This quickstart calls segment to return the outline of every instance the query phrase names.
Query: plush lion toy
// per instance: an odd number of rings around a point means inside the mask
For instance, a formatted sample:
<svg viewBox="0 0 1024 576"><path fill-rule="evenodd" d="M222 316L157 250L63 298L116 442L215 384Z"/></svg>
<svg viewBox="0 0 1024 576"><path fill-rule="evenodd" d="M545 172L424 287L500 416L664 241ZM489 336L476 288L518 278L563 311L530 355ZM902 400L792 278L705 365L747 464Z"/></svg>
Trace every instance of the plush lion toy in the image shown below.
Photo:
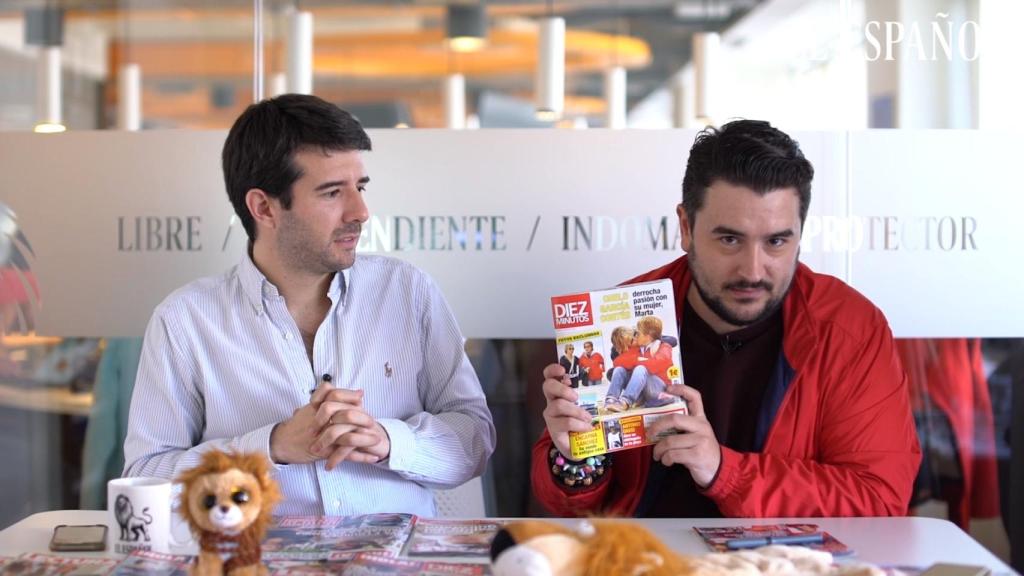
<svg viewBox="0 0 1024 576"><path fill-rule="evenodd" d="M693 573L690 560L673 552L644 527L636 523L593 520L582 522L577 530L544 521L521 521L508 524L494 537L491 550L493 576L674 576Z"/></svg>
<svg viewBox="0 0 1024 576"><path fill-rule="evenodd" d="M834 565L831 553L796 546L767 546L751 550L706 554L699 556L681 556L671 550L643 526L634 521L584 520L576 530L547 521L531 520L510 523L495 535L491 546L492 569L494 576L761 576L885 576L885 572L869 563Z"/></svg>
<svg viewBox="0 0 1024 576"><path fill-rule="evenodd" d="M266 575L267 570L260 561L262 540L271 521L273 507L281 499L277 483L270 477L270 465L266 457L258 453L244 454L211 451L204 454L199 465L180 474L174 481L183 485L179 511L199 541L200 551L190 573L197 576L219 576L223 574L243 576Z"/></svg>

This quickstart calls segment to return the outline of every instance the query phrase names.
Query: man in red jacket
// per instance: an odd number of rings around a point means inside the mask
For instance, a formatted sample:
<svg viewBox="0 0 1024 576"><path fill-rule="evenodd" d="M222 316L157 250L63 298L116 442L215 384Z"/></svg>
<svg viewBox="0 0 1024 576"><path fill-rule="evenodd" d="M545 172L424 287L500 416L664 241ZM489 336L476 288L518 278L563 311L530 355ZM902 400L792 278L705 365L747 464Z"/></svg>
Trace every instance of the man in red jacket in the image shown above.
<svg viewBox="0 0 1024 576"><path fill-rule="evenodd" d="M534 447L531 478L535 494L549 511L560 516L600 513L636 516L701 517L871 516L905 514L920 459L904 374L885 317L868 300L838 279L815 273L798 262L800 237L808 209L813 169L794 140L765 122L741 120L701 132L691 149L683 184L683 202L677 208L685 256L628 282L670 278L675 289L685 385L667 388L687 401L691 413L667 416L651 427L651 436L670 429L678 431L652 446L615 453L604 463L604 474L568 487L550 465L555 457L568 454L568 432L590 430L591 414L575 404L576 397L558 364L545 368L546 430Z"/></svg>
<svg viewBox="0 0 1024 576"><path fill-rule="evenodd" d="M585 375L582 382L584 386L597 386L601 384L604 373L604 360L602 355L594 351L593 343L587 340L584 344L584 354L580 356L579 361L581 370Z"/></svg>

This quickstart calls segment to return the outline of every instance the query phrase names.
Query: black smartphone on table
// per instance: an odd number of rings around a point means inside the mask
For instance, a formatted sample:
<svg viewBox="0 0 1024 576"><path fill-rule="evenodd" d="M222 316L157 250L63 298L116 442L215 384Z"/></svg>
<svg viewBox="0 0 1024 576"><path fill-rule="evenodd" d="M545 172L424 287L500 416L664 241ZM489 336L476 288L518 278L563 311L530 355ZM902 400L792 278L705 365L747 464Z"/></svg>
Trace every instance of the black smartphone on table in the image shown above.
<svg viewBox="0 0 1024 576"><path fill-rule="evenodd" d="M70 551L102 551L106 549L107 526L102 524L88 525L62 525L55 526L50 545L50 550L59 552Z"/></svg>

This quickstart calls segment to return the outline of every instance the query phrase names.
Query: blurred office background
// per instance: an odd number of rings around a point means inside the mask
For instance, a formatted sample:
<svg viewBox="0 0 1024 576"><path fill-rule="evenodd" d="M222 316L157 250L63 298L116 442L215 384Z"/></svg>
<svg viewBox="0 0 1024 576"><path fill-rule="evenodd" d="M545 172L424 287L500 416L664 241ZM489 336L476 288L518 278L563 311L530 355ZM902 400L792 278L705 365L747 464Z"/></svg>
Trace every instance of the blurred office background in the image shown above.
<svg viewBox="0 0 1024 576"><path fill-rule="evenodd" d="M321 0L5 0L0 3L0 131L225 130L256 95L311 92L355 113L368 128L449 129L529 128L562 130L698 128L737 117L763 118L786 130L940 129L1024 130L1024 90L1018 78L1024 53L1017 35L1024 25L1024 3L1017 0L565 0L561 1ZM105 506L105 481L121 469L120 447L140 344L138 338L56 337L34 331L28 300L37 289L24 261L31 258L3 207L0 195L0 455L0 528L40 510ZM1024 463L1019 446L1024 442L1024 339L901 339L899 348L909 374L924 458L912 512L954 519L1000 556L1024 568ZM530 497L527 473L530 446L541 430L540 370L556 357L552 340L472 340L466 346L485 386L501 440L483 485L489 515L522 516L541 513Z"/></svg>

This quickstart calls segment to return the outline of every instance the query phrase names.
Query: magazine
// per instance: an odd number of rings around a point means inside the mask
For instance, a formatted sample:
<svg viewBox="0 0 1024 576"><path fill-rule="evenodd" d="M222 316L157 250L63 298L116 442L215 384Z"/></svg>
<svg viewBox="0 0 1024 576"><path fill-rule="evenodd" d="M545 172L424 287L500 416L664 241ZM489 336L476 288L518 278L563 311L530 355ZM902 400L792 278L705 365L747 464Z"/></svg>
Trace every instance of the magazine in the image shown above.
<svg viewBox="0 0 1024 576"><path fill-rule="evenodd" d="M491 573L489 564L460 563L406 560L393 558L370 553L364 553L357 556L346 566L342 576L381 576L385 575L394 576L410 575L427 576L489 576Z"/></svg>
<svg viewBox="0 0 1024 576"><path fill-rule="evenodd" d="M346 565L350 562L347 558L343 560L271 560L264 562L267 568L270 576L278 576L312 574L342 574Z"/></svg>
<svg viewBox="0 0 1024 576"><path fill-rule="evenodd" d="M789 524L772 524L749 526L715 527L695 527L694 529L712 550L719 552L725 552L729 551L727 544L728 540L775 537L796 536L820 532L817 524L791 523ZM826 551L837 557L851 555L854 551L827 532L822 532L823 542L802 545L815 550Z"/></svg>
<svg viewBox="0 0 1024 576"><path fill-rule="evenodd" d="M410 557L449 556L478 557L489 558L491 542L494 536L503 526L503 522L492 520L457 520L435 519L417 519L405 554Z"/></svg>
<svg viewBox="0 0 1024 576"><path fill-rule="evenodd" d="M109 574L118 561L114 559L94 557L90 558L70 558L61 556L33 553L27 553L14 558L8 559L0 568L3 574L31 574L37 576L64 575L87 576L96 576Z"/></svg>
<svg viewBox="0 0 1024 576"><path fill-rule="evenodd" d="M160 576L186 576L194 557L186 555L172 555L143 550L135 550L117 565L111 573L115 576L155 575Z"/></svg>
<svg viewBox="0 0 1024 576"><path fill-rule="evenodd" d="M410 535L414 518L412 514L388 513L378 513L356 516L287 516L279 517L270 528L262 546L263 558L267 560L345 560L360 552L377 552L392 556L398 555Z"/></svg>
<svg viewBox="0 0 1024 576"><path fill-rule="evenodd" d="M565 369L570 383L580 396L577 403L593 415L593 431L570 433L571 458L578 460L597 455L652 444L661 439L648 437L647 429L665 414L687 410L682 398L665 393L667 387L683 383L674 292L671 280L665 279L603 290L553 297L551 301L559 362Z"/></svg>

